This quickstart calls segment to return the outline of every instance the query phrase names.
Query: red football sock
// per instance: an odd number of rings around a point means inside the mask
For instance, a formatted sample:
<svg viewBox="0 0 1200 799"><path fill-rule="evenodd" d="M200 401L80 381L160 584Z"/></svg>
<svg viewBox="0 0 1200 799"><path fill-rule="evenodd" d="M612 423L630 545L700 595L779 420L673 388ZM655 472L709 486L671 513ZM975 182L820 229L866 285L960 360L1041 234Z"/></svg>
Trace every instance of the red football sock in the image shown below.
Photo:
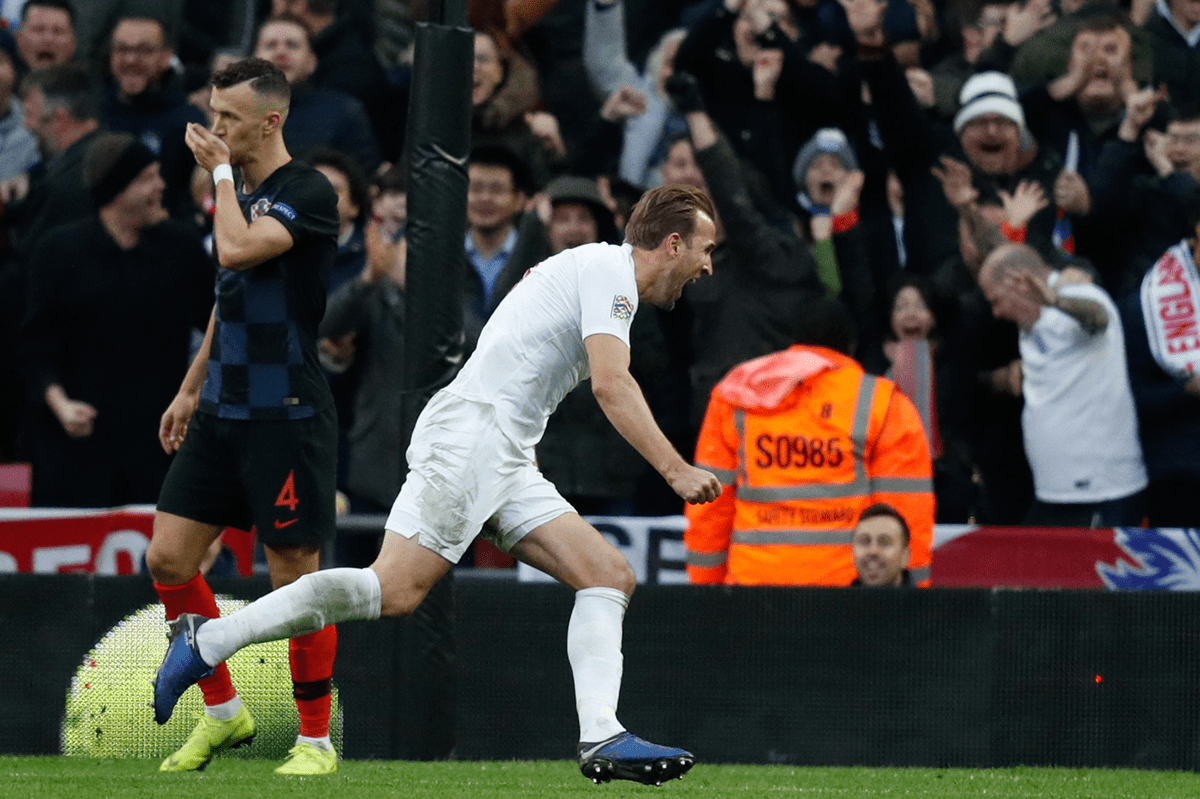
<svg viewBox="0 0 1200 799"><path fill-rule="evenodd" d="M199 573L188 582L180 585L165 585L154 583L155 588L165 607L168 620L173 620L185 612L198 614L211 618L219 617L220 613L213 594L204 577ZM198 684L204 696L204 701L207 706L219 705L229 701L237 696L227 666L223 663L218 665L212 675L199 680Z"/></svg>
<svg viewBox="0 0 1200 799"><path fill-rule="evenodd" d="M337 645L337 634L335 625L329 625L319 631L289 640L289 658L293 683L293 691L300 718L300 736L319 738L329 735L332 675Z"/></svg>

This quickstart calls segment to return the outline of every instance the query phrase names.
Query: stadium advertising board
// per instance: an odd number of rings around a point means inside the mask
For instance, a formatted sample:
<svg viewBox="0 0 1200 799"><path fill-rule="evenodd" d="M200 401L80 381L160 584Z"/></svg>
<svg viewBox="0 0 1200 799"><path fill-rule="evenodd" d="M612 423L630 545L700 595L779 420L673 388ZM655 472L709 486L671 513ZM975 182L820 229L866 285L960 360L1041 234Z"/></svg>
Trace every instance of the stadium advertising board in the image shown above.
<svg viewBox="0 0 1200 799"><path fill-rule="evenodd" d="M1025 587L1106 588L1114 590L1200 590L1200 529L1078 528L1033 528L957 525L939 525L935 527L932 581L938 587ZM108 510L0 509L0 573L18 572L47 574L77 572L111 575L137 574L152 530L153 507L131 506ZM588 517L591 522L626 555L640 583L666 585L687 583L683 537L686 520L681 516L666 517ZM228 529L224 539L237 556L242 574L250 573L253 544L249 535ZM521 582L548 581L549 576L520 564L516 575ZM354 526L341 516L338 527Z"/></svg>
<svg viewBox="0 0 1200 799"><path fill-rule="evenodd" d="M114 509L52 509L0 508L0 573L89 573L108 576L136 574L142 572L142 560L152 532L154 510L153 506L128 506ZM224 541L237 556L240 572L247 576L252 568L253 538L239 531L225 530Z"/></svg>
<svg viewBox="0 0 1200 799"><path fill-rule="evenodd" d="M1151 529L1129 528L1035 528L962 525L936 525L934 537L932 584L936 587L981 587L1106 588L1114 590L1200 590L1200 530L1175 528ZM687 583L682 537L687 521L682 516L657 518L595 517L588 519L627 557L641 583L672 584ZM521 581L545 581L551 578L528 566L517 566Z"/></svg>

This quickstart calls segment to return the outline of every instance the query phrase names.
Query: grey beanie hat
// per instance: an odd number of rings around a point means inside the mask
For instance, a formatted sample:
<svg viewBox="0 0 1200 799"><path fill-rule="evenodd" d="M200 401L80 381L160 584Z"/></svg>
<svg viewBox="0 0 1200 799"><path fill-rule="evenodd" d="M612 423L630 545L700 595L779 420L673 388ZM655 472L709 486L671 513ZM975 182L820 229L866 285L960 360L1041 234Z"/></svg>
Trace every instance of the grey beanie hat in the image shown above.
<svg viewBox="0 0 1200 799"><path fill-rule="evenodd" d="M793 166L793 176L796 187L803 193L805 189L804 184L805 177L814 160L822 153L830 153L836 155L847 170L855 171L859 168L855 154L845 133L838 128L828 127L818 130L799 151Z"/></svg>

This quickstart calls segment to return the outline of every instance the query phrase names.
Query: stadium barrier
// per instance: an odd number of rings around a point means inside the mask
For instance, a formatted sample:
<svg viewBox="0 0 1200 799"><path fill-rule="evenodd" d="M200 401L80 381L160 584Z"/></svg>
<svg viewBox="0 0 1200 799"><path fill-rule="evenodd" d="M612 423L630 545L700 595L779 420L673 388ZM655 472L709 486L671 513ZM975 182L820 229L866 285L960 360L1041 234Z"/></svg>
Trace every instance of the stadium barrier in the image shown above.
<svg viewBox="0 0 1200 799"><path fill-rule="evenodd" d="M939 587L992 586L1179 590L1200 590L1200 530L1121 528L1030 528L963 525L936 525L934 533L932 584ZM91 510L0 508L0 573L27 572L47 574L81 572L109 575L139 573L151 533L154 507L129 506L120 508ZM683 534L687 521L681 516L655 517L592 517L587 518L625 555L641 584L681 584L687 582ZM266 571L265 562L256 562L253 534L227 528L223 538L237 559L239 572L245 576ZM380 534L387 518L385 514L348 514L337 518L338 536ZM509 571L513 559L480 540L475 551L475 564ZM520 566L514 571L520 581L537 582L551 579L532 568ZM332 544L323 557L323 564L334 564Z"/></svg>
<svg viewBox="0 0 1200 799"><path fill-rule="evenodd" d="M647 585L640 588L626 618L621 719L629 728L652 739L688 747L706 762L952 767L1031 765L1189 769L1200 767L1197 715L1200 687L1200 595L1192 592L948 588L925 590L743 588ZM338 691L343 755L350 758L560 759L573 757L577 726L564 636L573 598L568 588L454 574L429 600L440 606L413 619L341 624L335 683ZM173 744L151 720L148 674L130 665L103 669L115 649L95 645L124 619L156 602L146 577L0 575L1 667L11 682L0 698L0 751L23 754L60 752L66 699L74 675L94 652L103 696L133 704L130 726L166 753ZM214 583L218 593L249 599L268 589L261 577ZM164 647L161 625L119 651L144 650L155 663ZM257 708L260 724L294 725L294 711L283 701L272 714Z"/></svg>

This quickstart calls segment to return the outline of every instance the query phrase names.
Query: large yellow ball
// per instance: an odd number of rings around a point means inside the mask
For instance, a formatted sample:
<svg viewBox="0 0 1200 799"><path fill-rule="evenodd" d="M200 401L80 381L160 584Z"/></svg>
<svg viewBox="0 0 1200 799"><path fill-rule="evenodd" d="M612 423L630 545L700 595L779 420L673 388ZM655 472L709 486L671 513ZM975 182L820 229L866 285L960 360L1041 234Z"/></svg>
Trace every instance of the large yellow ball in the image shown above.
<svg viewBox="0 0 1200 799"><path fill-rule="evenodd" d="M87 655L74 676L67 697L62 729L63 754L107 758L165 758L183 744L204 707L199 687L192 687L181 697L168 724L156 725L152 710L153 679L166 647L165 609L161 604L152 604L132 614L108 631ZM295 742L299 722L292 692L287 640L246 647L227 661L235 687L257 723L257 733L252 745L220 753L219 757L282 759ZM342 725L336 687L333 692L331 735L340 751ZM243 601L221 596L216 599L222 615L227 615L248 604Z"/></svg>

